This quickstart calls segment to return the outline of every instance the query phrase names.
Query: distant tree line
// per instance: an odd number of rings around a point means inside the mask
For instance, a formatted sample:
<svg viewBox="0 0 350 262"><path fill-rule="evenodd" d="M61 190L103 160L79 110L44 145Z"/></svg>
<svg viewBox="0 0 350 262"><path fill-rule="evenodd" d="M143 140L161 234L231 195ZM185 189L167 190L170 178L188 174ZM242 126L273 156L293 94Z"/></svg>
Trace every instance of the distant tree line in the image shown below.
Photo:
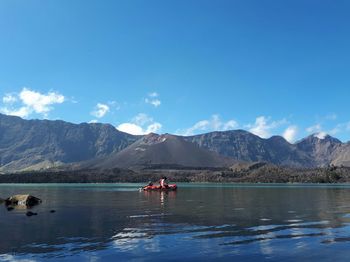
<svg viewBox="0 0 350 262"><path fill-rule="evenodd" d="M135 170L117 169L119 168L105 170L89 169L73 171L29 172L0 175L0 183L105 183L128 182L144 182L151 181L156 182L163 176L167 176L169 181L174 182L217 182L222 183L226 182L239 183L345 183L350 182L350 167L331 167L307 169L299 169L282 167L268 164L260 164L238 169L231 169L227 168L223 169L207 170L200 168L182 169L149 169Z"/></svg>

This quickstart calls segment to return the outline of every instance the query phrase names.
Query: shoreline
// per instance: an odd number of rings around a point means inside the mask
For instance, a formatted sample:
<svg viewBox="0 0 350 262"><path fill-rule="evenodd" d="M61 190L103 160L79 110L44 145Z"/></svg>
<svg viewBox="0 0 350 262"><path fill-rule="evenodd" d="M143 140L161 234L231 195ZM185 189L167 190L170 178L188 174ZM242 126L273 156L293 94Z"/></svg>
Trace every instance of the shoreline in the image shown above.
<svg viewBox="0 0 350 262"><path fill-rule="evenodd" d="M264 183L256 182L258 183L250 182L176 182L177 184L184 185L199 185L204 185L202 186L208 185L221 186L225 187L227 185L228 187L236 185L240 187L266 187L264 186L271 187L290 187L288 186L295 187L309 187L307 186L314 187L312 186L319 187L335 186L344 187L350 187L350 182L338 183L289 183L290 182L284 183ZM59 183L42 182L40 183L23 183L10 182L6 183L0 183L0 187L9 185L12 186L27 186L25 185L34 186L32 185L41 186L71 186L73 187L78 185L97 186L125 186L129 184L134 185L139 185L141 186L146 184L148 182L103 182L99 183L91 182L83 183L85 182ZM132 188L135 186L129 186Z"/></svg>

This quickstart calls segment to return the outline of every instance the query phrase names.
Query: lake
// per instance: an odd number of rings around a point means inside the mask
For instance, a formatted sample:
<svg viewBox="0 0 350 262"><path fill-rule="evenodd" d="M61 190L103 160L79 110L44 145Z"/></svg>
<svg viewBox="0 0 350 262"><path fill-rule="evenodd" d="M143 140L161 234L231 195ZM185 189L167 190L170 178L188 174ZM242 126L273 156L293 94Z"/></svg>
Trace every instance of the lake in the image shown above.
<svg viewBox="0 0 350 262"><path fill-rule="evenodd" d="M0 188L0 197L4 198L14 194L29 193L42 199L43 203L31 209L37 216L26 217L26 209L7 210L4 205L0 206L0 261L122 261L126 260L141 261L179 260L204 261L286 261L346 261L350 254L350 185L329 185L205 184L179 184L178 192L138 192L139 184L36 184L16 185L2 184Z"/></svg>

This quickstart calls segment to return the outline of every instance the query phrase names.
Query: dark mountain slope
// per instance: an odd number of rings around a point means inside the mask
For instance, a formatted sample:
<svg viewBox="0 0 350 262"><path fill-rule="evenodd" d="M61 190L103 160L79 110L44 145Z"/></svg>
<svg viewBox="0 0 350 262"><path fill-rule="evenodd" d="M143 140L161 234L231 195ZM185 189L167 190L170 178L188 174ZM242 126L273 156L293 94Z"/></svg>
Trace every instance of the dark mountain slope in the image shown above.
<svg viewBox="0 0 350 262"><path fill-rule="evenodd" d="M139 168L157 165L174 165L192 167L218 167L229 166L235 162L231 159L219 155L213 152L203 149L192 143L185 141L182 137L166 134L165 135L149 134L123 150L108 157L101 159L89 164L89 167L100 168L129 167Z"/></svg>
<svg viewBox="0 0 350 262"><path fill-rule="evenodd" d="M73 124L62 121L36 120L24 120L18 117L4 115L0 114L0 170L4 171L17 170L28 168L32 168L36 169L50 167L57 164L82 161L102 156L106 156L114 152L119 151L132 143L139 138L119 131L109 124Z"/></svg>

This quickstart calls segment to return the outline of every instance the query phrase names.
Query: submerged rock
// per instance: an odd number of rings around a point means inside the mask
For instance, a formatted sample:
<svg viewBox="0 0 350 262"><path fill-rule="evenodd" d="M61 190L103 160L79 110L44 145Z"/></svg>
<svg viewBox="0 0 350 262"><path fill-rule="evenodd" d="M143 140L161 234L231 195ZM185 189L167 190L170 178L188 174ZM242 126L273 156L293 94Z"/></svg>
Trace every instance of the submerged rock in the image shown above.
<svg viewBox="0 0 350 262"><path fill-rule="evenodd" d="M31 207L39 204L42 202L41 199L38 198L31 195L25 194L27 195L15 195L10 197L5 200L5 204L8 206L24 206Z"/></svg>
<svg viewBox="0 0 350 262"><path fill-rule="evenodd" d="M30 211L29 210L26 214L26 216L30 217L29 216L37 215L38 214Z"/></svg>

